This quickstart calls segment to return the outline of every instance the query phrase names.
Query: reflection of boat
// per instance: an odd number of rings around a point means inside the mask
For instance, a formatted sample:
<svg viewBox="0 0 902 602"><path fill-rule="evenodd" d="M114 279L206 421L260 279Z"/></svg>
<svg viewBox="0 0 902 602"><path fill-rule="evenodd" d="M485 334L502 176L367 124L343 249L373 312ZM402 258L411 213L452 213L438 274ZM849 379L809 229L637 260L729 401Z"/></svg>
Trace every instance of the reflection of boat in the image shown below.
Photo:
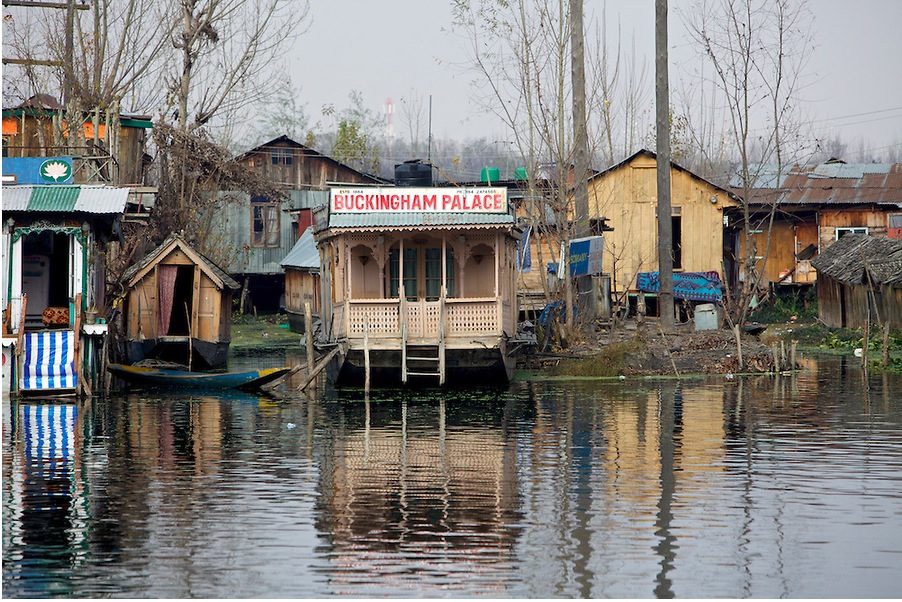
<svg viewBox="0 0 902 602"><path fill-rule="evenodd" d="M131 384L147 386L167 387L225 389L239 388L246 389L255 389L274 382L291 372L291 368L287 367L273 368L240 372L193 372L155 367L132 366L119 364L111 364L107 368L112 374Z"/></svg>

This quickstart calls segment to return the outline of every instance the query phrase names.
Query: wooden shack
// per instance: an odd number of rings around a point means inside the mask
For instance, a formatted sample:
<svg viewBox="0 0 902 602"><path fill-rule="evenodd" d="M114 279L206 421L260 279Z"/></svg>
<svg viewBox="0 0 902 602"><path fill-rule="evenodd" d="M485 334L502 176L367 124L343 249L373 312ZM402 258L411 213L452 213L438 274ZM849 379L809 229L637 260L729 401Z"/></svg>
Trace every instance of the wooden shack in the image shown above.
<svg viewBox="0 0 902 602"><path fill-rule="evenodd" d="M811 261L818 273L817 285L819 317L827 326L851 328L861 328L867 323L883 325L889 322L891 329L902 328L902 240L859 234L846 234Z"/></svg>
<svg viewBox="0 0 902 602"><path fill-rule="evenodd" d="M192 369L202 369L220 366L226 363L230 339L232 296L241 286L213 263L190 246L178 235L172 234L161 245L124 274L127 292L124 314L125 318L126 358L131 364L148 358L185 364Z"/></svg>
<svg viewBox="0 0 902 602"><path fill-rule="evenodd" d="M336 369L337 383L362 382L369 373L374 381L407 383L417 379L436 384L472 382L473 374L478 374L481 382L510 379L513 368L512 353L524 342L517 334L516 262L517 240L522 235L503 188L376 187L372 188L334 188L324 216L317 216L314 236L322 259L322 344L341 347L344 352Z"/></svg>
<svg viewBox="0 0 902 602"><path fill-rule="evenodd" d="M285 310L287 314L290 329L296 332L305 332L305 306L309 305L312 318L318 318L320 313L320 259L312 228L307 228L289 254L282 260L281 264L285 272Z"/></svg>
<svg viewBox="0 0 902 602"><path fill-rule="evenodd" d="M612 293L636 295L637 291L637 274L656 270L658 265L657 204L657 158L654 152L643 149L589 179L589 205L590 219L604 219L611 229L605 232L605 272L611 274ZM739 205L738 196L671 162L671 211L673 268L675 272L718 272L722 280L728 245L724 235L724 211Z"/></svg>

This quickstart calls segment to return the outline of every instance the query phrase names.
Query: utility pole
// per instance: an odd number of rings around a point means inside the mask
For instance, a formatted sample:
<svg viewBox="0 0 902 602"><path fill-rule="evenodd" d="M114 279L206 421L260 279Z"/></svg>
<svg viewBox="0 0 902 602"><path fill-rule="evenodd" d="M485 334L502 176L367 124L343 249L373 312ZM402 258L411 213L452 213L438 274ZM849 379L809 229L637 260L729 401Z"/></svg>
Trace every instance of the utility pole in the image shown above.
<svg viewBox="0 0 902 602"><path fill-rule="evenodd" d="M586 95L583 18L583 0L570 0L571 74L572 97L573 139L574 216L572 232L577 238L588 236L589 231L588 182L589 168L586 105ZM581 293L585 295L591 291L591 276L578 276L576 283L576 290L574 295L573 280L570 276L568 265L564 274L568 283L568 296L567 325L572 326L572 304L576 301L584 324L594 319L594 304L577 302Z"/></svg>
<svg viewBox="0 0 902 602"><path fill-rule="evenodd" d="M655 30L656 114L657 200L659 287L658 300L659 319L662 328L665 332L673 330L675 323L673 289L673 278L671 184L671 164L668 61L667 0L655 0Z"/></svg>
<svg viewBox="0 0 902 602"><path fill-rule="evenodd" d="M574 155L575 227L576 237L589 236L588 183L588 174L589 168L587 130L583 19L583 0L570 0L571 10L571 68L573 127Z"/></svg>

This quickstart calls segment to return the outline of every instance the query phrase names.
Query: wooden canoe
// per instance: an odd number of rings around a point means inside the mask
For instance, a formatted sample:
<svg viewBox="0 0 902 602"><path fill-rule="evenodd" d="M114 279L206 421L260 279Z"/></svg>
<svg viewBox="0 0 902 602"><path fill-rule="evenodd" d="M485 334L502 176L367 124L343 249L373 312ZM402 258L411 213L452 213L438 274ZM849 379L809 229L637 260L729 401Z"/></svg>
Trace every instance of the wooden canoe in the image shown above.
<svg viewBox="0 0 902 602"><path fill-rule="evenodd" d="M107 369L115 376L131 384L144 386L213 389L256 389L280 379L292 370L288 367L283 367L241 372L193 372L153 367L132 366L120 364L110 364Z"/></svg>

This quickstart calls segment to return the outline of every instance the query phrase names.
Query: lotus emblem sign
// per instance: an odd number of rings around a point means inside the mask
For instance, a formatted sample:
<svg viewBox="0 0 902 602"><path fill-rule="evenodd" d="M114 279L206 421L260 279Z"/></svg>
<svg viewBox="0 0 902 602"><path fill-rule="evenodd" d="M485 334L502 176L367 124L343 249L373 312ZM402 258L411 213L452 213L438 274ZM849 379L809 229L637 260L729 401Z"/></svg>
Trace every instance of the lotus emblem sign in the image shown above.
<svg viewBox="0 0 902 602"><path fill-rule="evenodd" d="M67 182L72 176L72 165L65 161L60 159L49 159L41 164L39 172L41 179L47 182L58 183Z"/></svg>

